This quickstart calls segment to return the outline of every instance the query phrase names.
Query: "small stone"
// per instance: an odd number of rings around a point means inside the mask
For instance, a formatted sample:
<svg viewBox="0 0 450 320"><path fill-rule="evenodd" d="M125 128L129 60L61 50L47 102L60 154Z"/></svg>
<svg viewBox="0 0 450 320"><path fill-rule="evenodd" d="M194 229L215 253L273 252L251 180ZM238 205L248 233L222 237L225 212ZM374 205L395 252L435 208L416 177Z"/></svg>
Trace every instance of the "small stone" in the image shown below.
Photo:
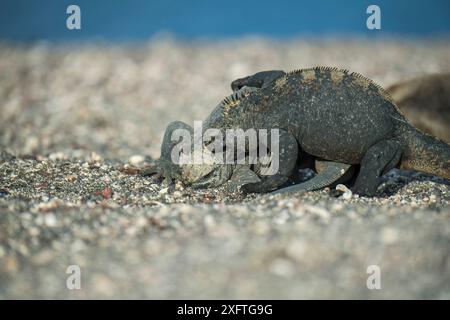
<svg viewBox="0 0 450 320"><path fill-rule="evenodd" d="M73 182L76 181L77 177L78 176L72 175L67 175L69 176L65 176L64 179L69 182Z"/></svg>
<svg viewBox="0 0 450 320"><path fill-rule="evenodd" d="M338 184L336 187L336 190L342 192L343 192L343 194L342 196L344 200L348 200L352 198L353 195L351 190L346 187L346 186L342 184Z"/></svg>
<svg viewBox="0 0 450 320"><path fill-rule="evenodd" d="M141 155L131 155L133 156L129 157L129 163L135 166L136 166L142 163L143 161L144 163L145 157Z"/></svg>
<svg viewBox="0 0 450 320"><path fill-rule="evenodd" d="M51 227L55 227L57 224L57 220L54 214L46 214L44 218L44 222L46 226Z"/></svg>
<svg viewBox="0 0 450 320"><path fill-rule="evenodd" d="M62 152L56 152L54 153L53 153L49 155L49 159L53 161L60 160L66 160L68 159L67 155L66 155Z"/></svg>
<svg viewBox="0 0 450 320"><path fill-rule="evenodd" d="M91 155L91 161L95 162L99 162L102 161L102 157L96 153L94 152L92 152Z"/></svg>
<svg viewBox="0 0 450 320"><path fill-rule="evenodd" d="M134 167L130 167L129 165L125 165L120 171L125 174L130 175L136 175L140 173L142 171L138 168Z"/></svg>
<svg viewBox="0 0 450 320"><path fill-rule="evenodd" d="M164 195L168 193L168 189L169 189L167 186L166 188L162 188L159 192L160 195Z"/></svg>
<svg viewBox="0 0 450 320"><path fill-rule="evenodd" d="M183 184L179 181L177 181L175 185L175 189L178 190L182 191L183 190L184 190Z"/></svg>
<svg viewBox="0 0 450 320"><path fill-rule="evenodd" d="M103 189L101 193L105 200L106 199L110 199L112 195L113 192L111 188L109 187L107 187Z"/></svg>
<svg viewBox="0 0 450 320"><path fill-rule="evenodd" d="M352 197L353 196L352 191L349 190L348 192L344 192L343 196L342 196L344 200L350 200Z"/></svg>
<svg viewBox="0 0 450 320"><path fill-rule="evenodd" d="M46 202L42 202L35 205L32 209L33 211L46 212L57 209L57 208L62 206L63 204L61 200L56 199ZM43 197L42 199L45 201L49 200L48 197Z"/></svg>
<svg viewBox="0 0 450 320"><path fill-rule="evenodd" d="M342 184L338 184L335 189L338 191L345 192L349 191L349 190L346 186Z"/></svg>
<svg viewBox="0 0 450 320"><path fill-rule="evenodd" d="M181 198L183 194L179 191L174 191L173 193L173 197L176 198Z"/></svg>

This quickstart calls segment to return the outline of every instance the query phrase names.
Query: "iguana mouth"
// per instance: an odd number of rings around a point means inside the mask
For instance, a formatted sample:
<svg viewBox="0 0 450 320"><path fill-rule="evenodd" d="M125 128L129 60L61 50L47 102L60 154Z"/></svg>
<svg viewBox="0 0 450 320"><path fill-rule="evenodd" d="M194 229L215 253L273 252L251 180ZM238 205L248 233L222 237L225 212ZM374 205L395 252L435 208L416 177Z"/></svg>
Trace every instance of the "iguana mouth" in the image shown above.
<svg viewBox="0 0 450 320"><path fill-rule="evenodd" d="M214 179L217 178L218 174L217 172L218 168L211 170L211 172L210 172L196 181L191 184L192 187L196 189L199 189L206 188L212 184L214 183Z"/></svg>
<svg viewBox="0 0 450 320"><path fill-rule="evenodd" d="M212 169L209 173L200 178L196 181L191 183L191 186L196 189L199 189L213 187L217 187L223 184L230 179L233 172L233 165L218 165Z"/></svg>

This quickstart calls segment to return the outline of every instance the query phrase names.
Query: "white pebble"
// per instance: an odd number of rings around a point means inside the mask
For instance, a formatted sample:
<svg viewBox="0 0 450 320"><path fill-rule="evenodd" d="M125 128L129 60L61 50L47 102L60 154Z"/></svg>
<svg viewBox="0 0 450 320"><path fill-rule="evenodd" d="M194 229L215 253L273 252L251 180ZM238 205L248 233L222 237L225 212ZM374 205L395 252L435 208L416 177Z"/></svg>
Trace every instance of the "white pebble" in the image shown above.
<svg viewBox="0 0 450 320"><path fill-rule="evenodd" d="M99 162L102 161L102 157L96 153L94 152L92 152L91 155L91 161L95 162Z"/></svg>
<svg viewBox="0 0 450 320"><path fill-rule="evenodd" d="M68 156L66 155L62 152L54 152L56 153L52 153L49 155L49 159L53 161L58 160L64 160L68 159Z"/></svg>
<svg viewBox="0 0 450 320"><path fill-rule="evenodd" d="M47 225L49 227L53 227L57 225L57 220L54 214L47 214L46 216L45 214L44 221L45 225Z"/></svg>
<svg viewBox="0 0 450 320"><path fill-rule="evenodd" d="M344 200L350 200L352 197L353 196L352 191L349 190L348 192L344 192L343 196L342 196Z"/></svg>
<svg viewBox="0 0 450 320"><path fill-rule="evenodd" d="M144 162L145 158L144 156L140 155L134 155L129 158L129 163L136 166L137 165L138 165L143 162Z"/></svg>
<svg viewBox="0 0 450 320"><path fill-rule="evenodd" d="M159 191L160 196L161 195L167 194L169 188L167 187L162 189Z"/></svg>
<svg viewBox="0 0 450 320"><path fill-rule="evenodd" d="M351 190L346 187L346 186L342 184L338 184L336 187L336 190L339 191L343 192L343 194L342 196L344 200L348 200L352 198L353 195Z"/></svg>
<svg viewBox="0 0 450 320"><path fill-rule="evenodd" d="M175 191L173 194L174 199L175 198L179 198L182 197L183 194L179 191Z"/></svg>
<svg viewBox="0 0 450 320"><path fill-rule="evenodd" d="M345 192L343 193L350 191L346 186L342 184L338 184L336 187L336 190L338 191Z"/></svg>

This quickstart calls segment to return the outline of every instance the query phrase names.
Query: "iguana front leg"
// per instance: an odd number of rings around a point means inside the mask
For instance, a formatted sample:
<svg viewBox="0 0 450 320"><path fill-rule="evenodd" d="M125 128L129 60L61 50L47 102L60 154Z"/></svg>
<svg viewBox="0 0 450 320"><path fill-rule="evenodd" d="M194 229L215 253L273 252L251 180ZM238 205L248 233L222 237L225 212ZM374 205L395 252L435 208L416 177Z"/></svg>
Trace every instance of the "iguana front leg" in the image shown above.
<svg viewBox="0 0 450 320"><path fill-rule="evenodd" d="M256 183L261 181L260 177L247 165L239 165L238 163L235 167L232 175L225 185L225 189L229 192L234 192L238 191L241 186L247 184L252 183Z"/></svg>
<svg viewBox="0 0 450 320"><path fill-rule="evenodd" d="M277 188L286 182L291 175L297 163L298 151L298 144L294 136L283 130L279 130L278 151L274 150L269 150L272 154L272 161L271 166L274 165L274 152L277 152L278 158L278 169L271 175L267 175L261 176L261 181L253 183L246 184L241 187L241 191L245 193L252 193L250 192L261 193L271 191Z"/></svg>
<svg viewBox="0 0 450 320"><path fill-rule="evenodd" d="M345 176L351 174L350 169L351 171L352 165L346 164L330 161L316 160L318 163L320 168L318 174L309 180L305 182L284 188L275 191L270 194L302 192L317 190L331 185L339 180Z"/></svg>
<svg viewBox="0 0 450 320"><path fill-rule="evenodd" d="M231 87L233 91L238 90L245 86L250 87L262 88L274 80L286 74L284 71L278 70L273 70L269 71L265 71L256 73L256 74L235 80L231 83Z"/></svg>

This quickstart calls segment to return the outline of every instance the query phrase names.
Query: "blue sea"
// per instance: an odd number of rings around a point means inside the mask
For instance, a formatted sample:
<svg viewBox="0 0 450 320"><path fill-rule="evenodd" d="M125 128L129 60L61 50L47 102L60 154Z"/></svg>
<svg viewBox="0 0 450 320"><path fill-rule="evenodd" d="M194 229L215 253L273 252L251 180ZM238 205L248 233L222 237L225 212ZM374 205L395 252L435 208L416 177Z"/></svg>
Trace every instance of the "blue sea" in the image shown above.
<svg viewBox="0 0 450 320"><path fill-rule="evenodd" d="M450 0L347 0L343 1L331 0L287 0L283 1L229 0L225 1L203 0L168 0L162 1L146 0L0 0L0 39L27 41L41 40L60 41L103 39L110 41L134 41L145 40L163 33L169 33L181 39L194 39L198 38L217 39L253 35L268 36L276 38L286 38L306 35L315 37L335 35L358 35L373 36L394 35L420 37L450 35ZM79 5L81 12L81 30L69 30L66 26L67 13L66 8L72 4ZM381 30L369 30L366 26L366 21L369 16L366 12L367 7L373 4L379 5L381 12Z"/></svg>

